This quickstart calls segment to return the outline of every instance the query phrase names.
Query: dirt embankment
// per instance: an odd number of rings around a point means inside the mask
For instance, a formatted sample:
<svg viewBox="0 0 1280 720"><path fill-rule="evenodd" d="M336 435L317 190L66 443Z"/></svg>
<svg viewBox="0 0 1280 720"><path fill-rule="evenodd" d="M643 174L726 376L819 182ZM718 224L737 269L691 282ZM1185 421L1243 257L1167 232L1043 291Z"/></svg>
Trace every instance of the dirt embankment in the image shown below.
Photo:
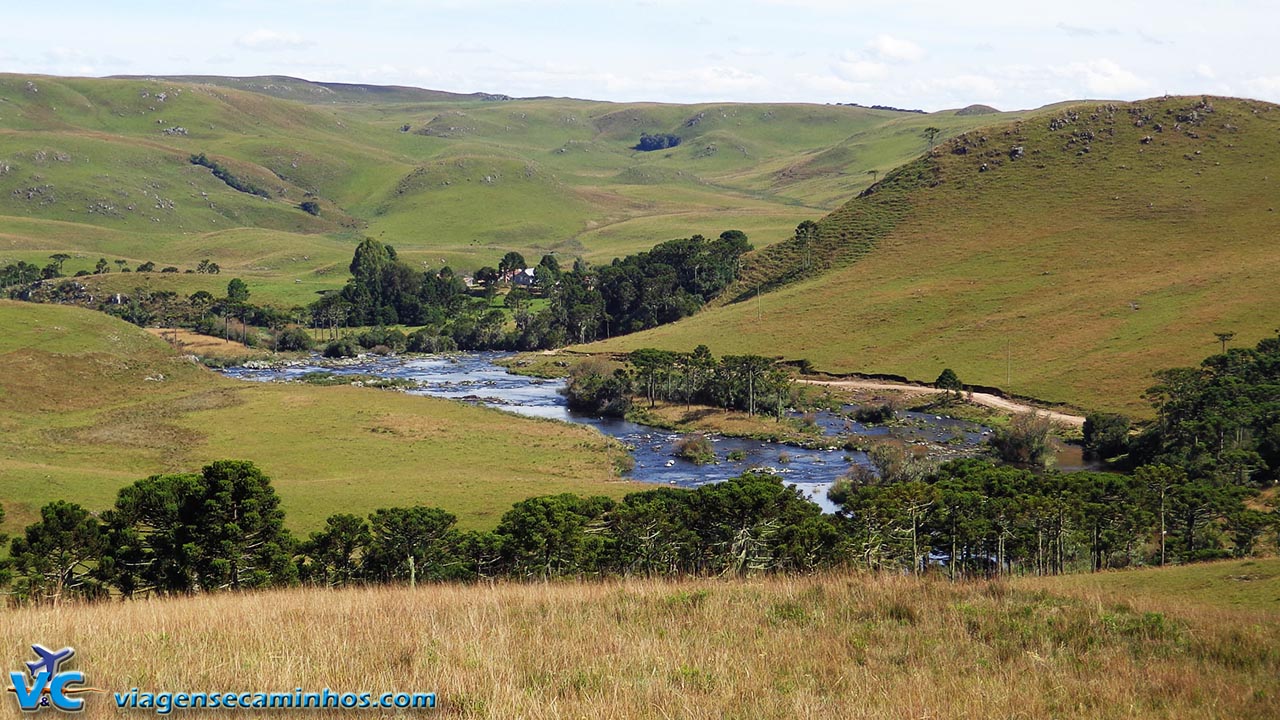
<svg viewBox="0 0 1280 720"><path fill-rule="evenodd" d="M1038 407L988 393L978 392L965 392L965 398L973 403L1012 413L1019 413L1032 411L1047 415L1055 421L1073 428L1082 428L1085 421L1084 417ZM935 395L947 392L946 390L912 384L860 379L824 380L800 379L801 383L813 385L865 390L885 390L902 391L919 395Z"/></svg>

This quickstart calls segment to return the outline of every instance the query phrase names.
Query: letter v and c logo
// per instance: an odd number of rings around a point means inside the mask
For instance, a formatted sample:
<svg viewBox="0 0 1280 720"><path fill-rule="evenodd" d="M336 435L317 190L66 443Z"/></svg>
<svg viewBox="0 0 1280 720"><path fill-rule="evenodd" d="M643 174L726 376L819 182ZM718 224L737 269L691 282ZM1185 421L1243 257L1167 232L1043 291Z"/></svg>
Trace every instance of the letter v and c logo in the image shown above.
<svg viewBox="0 0 1280 720"><path fill-rule="evenodd" d="M76 712L82 710L84 705L84 699L68 697L68 685L81 685L85 682L83 674L77 671L60 672L50 677L49 671L42 671L35 675L31 684L27 684L25 672L11 672L12 690L16 695L21 710L25 712L33 712L41 709L43 692L47 686L49 693L49 701L56 708L65 712Z"/></svg>

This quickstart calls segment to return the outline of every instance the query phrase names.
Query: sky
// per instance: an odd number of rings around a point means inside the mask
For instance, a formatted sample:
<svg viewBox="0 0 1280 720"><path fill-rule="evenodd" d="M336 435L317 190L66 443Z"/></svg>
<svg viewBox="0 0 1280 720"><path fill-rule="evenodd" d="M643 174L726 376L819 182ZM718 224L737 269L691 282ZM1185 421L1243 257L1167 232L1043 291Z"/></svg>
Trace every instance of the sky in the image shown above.
<svg viewBox="0 0 1280 720"><path fill-rule="evenodd" d="M1280 102L1280 5L1273 0L1243 0L1139 2L1085 0L1051 3L970 0L966 3L913 0L738 0L731 2L532 0L294 0L114 1L6 2L0 21L0 72L87 76L202 74L225 75L287 75L320 81L407 85L459 92L489 92L520 96L562 96L615 101L705 102L709 101L851 103L937 110L981 103L1009 111L1074 99L1137 99L1169 93L1233 95Z"/></svg>

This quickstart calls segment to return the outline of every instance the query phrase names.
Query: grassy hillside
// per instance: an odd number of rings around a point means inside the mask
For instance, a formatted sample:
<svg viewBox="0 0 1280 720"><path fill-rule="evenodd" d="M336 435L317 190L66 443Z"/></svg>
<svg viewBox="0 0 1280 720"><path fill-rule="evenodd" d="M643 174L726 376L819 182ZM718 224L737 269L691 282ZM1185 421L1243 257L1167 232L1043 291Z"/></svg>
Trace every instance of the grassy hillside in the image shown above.
<svg viewBox="0 0 1280 720"><path fill-rule="evenodd" d="M117 690L306 690L435 691L441 712L449 717L774 718L1221 718L1272 718L1280 711L1276 682L1280 628L1275 607L1221 613L1210 607L1158 613L1140 596L1106 604L990 581L957 584L903 577L834 574L820 577L493 585L281 591L160 601L19 609L7 613L0 632L5 667L18 667L31 640L76 647L76 666L95 687ZM115 716L109 696L89 697L88 717Z"/></svg>
<svg viewBox="0 0 1280 720"><path fill-rule="evenodd" d="M1135 602L1161 610L1201 608L1230 612L1234 611L1275 613L1280 612L1280 559L1273 557L1151 569L1138 572L1114 572L1025 579L1018 582L1019 586L1109 602Z"/></svg>
<svg viewBox="0 0 1280 720"><path fill-rule="evenodd" d="M0 74L0 264L21 260L43 264L54 251L72 254L65 270L91 269L99 257L189 268L207 256L230 273L258 278L259 298L289 304L341 284L352 245L367 234L393 244L411 261L473 270L515 248L531 258L550 251L604 262L672 238L741 228L760 246L786 239L799 221L820 217L883 173L925 150L924 127L939 127L945 137L1012 115L911 114L844 106L774 104L656 105L545 99L506 101L412 89L315 83L288 78L77 79ZM237 191L187 158L200 152L270 195L268 199ZM632 150L643 133L677 133L683 140L678 147L649 153ZM204 279L185 277L166 281L202 290ZM304 199L320 203L318 218L297 209Z"/></svg>
<svg viewBox="0 0 1280 720"><path fill-rule="evenodd" d="M102 314L74 308L0 302L0 432L0 495L10 531L31 522L41 505L55 499L73 500L95 510L110 506L119 487L154 473L193 470L214 459L251 459L272 477L294 530L314 530L333 512L365 513L379 507L421 504L443 507L457 514L465 527L491 526L514 501L538 494L569 492L620 495L636 486L614 480L613 462L624 452L588 428L528 419L459 403L362 388L264 385L227 380L175 354L166 343L138 328Z"/></svg>
<svg viewBox="0 0 1280 720"><path fill-rule="evenodd" d="M825 218L810 251L792 244L770 249L753 259L760 277L778 277L811 262L810 278L755 299L754 276L733 295L746 300L655 330L589 347L611 351L652 345L686 350L705 342L715 353L749 352L809 359L822 371L895 373L931 382L945 366L953 368L963 380L1086 408L1146 412L1140 396L1155 369L1198 362L1219 348L1214 332L1233 331L1242 346L1275 332L1280 296L1280 257L1273 242L1280 232L1276 183L1280 181L1280 108L1266 103L1218 98L1167 97L1130 104L1092 103L1057 107L1050 113L961 135Z"/></svg>

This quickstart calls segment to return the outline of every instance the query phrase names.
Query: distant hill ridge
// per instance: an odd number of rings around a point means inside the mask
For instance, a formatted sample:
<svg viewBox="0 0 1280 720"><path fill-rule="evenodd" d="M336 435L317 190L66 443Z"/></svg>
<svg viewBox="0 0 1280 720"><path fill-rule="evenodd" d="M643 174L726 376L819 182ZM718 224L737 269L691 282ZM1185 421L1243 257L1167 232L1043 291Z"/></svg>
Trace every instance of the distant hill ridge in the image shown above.
<svg viewBox="0 0 1280 720"><path fill-rule="evenodd" d="M956 111L955 114L959 116L985 115L990 114L996 114L1001 112L995 108L988 105L978 104L973 104Z"/></svg>
<svg viewBox="0 0 1280 720"><path fill-rule="evenodd" d="M514 99L508 95L482 92L459 93L406 86L313 81L289 76L248 76L242 77L207 75L115 75L106 79L151 80L214 85L261 93L275 97L309 103L370 102L452 102L478 100L483 101L502 101Z"/></svg>

